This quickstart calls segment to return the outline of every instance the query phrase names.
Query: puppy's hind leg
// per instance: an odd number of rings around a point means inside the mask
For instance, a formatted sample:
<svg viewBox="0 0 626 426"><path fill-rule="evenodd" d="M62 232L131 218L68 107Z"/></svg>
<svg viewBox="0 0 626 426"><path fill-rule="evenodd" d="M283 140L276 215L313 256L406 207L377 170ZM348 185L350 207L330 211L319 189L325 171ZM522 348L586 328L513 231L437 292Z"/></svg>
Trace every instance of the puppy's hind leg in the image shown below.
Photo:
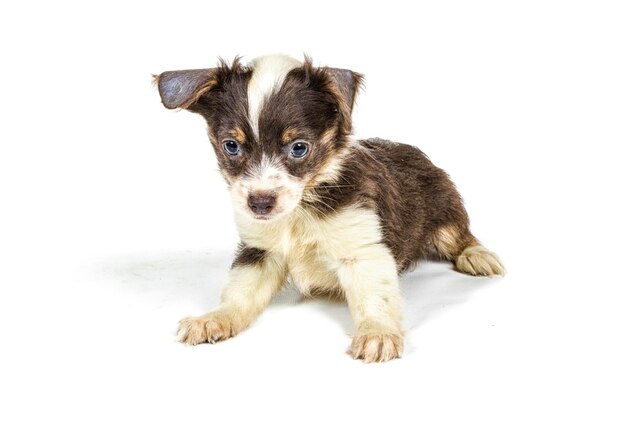
<svg viewBox="0 0 626 426"><path fill-rule="evenodd" d="M439 254L444 258L450 260L454 263L456 270L470 275L479 276L484 276L505 275L506 271L501 261L496 254L492 252L480 244L476 238L467 230L462 230L455 226L451 225L447 225L439 228L435 234L433 242Z"/></svg>

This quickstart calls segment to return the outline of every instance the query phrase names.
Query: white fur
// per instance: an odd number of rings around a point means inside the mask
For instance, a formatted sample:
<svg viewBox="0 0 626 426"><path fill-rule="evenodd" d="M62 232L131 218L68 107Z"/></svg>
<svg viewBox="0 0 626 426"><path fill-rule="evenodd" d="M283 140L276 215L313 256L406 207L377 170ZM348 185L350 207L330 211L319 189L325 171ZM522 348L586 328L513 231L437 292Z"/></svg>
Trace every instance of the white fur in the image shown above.
<svg viewBox="0 0 626 426"><path fill-rule="evenodd" d="M266 222L255 220L242 212L235 215L242 241L248 245L267 250L263 260L253 266L234 266L222 296L222 304L217 309L202 316L182 319L179 330L179 340L189 344L218 341L233 336L248 325L268 304L272 295L282 287L289 273L292 282L305 294L319 291L344 293L356 326L356 331L349 353L367 362L387 360L400 357L402 352L401 300L398 287L396 265L391 252L381 241L382 235L378 216L370 210L351 206L322 219L300 208L279 219Z"/></svg>
<svg viewBox="0 0 626 426"><path fill-rule="evenodd" d="M286 268L294 285L304 293L324 291L345 293L357 330L401 335L401 305L397 279L397 267L391 252L381 241L382 237L379 218L373 211L351 206L322 220L299 208L285 218L269 222L254 221L246 215L235 215L242 241L254 247L265 249Z"/></svg>
<svg viewBox="0 0 626 426"><path fill-rule="evenodd" d="M279 165L279 161L277 158L268 156L268 155L262 153L261 161L253 167L251 169L248 173L251 180L255 180L260 189L274 189L270 187L276 186L270 182L284 179L288 173L284 168ZM267 187L269 188L262 188Z"/></svg>
<svg viewBox="0 0 626 426"><path fill-rule="evenodd" d="M289 71L302 65L301 62L289 56L280 54L261 56L251 61L249 65L253 70L251 78L248 87L248 107L250 124L257 139L259 135L258 123L261 110L265 101L270 94L281 87L285 77Z"/></svg>
<svg viewBox="0 0 626 426"><path fill-rule="evenodd" d="M230 272L227 283L222 293L222 305L238 311L245 311L246 314L256 316L269 302L273 294L281 287L284 282L285 274L281 264L269 260L260 267L246 266L240 266L233 268Z"/></svg>
<svg viewBox="0 0 626 426"><path fill-rule="evenodd" d="M251 169L249 173L231 182L230 192L233 205L236 211L254 217L254 214L247 205L248 197L252 194L263 192L269 192L275 194L276 198L276 204L269 215L266 215L268 219L273 219L289 213L293 210L300 201L304 187L304 181L289 174L287 170L274 159L263 154L263 157L257 166Z"/></svg>

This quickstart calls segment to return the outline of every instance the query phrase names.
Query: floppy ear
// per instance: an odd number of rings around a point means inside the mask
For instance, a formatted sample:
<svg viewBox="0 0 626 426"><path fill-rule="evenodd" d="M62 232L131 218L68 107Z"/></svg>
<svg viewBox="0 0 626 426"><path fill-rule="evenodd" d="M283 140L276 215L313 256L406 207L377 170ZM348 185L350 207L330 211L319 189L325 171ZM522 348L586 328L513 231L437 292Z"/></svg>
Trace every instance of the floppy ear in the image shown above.
<svg viewBox="0 0 626 426"><path fill-rule="evenodd" d="M328 72L351 112L357 94L362 85L364 78L361 74L345 69L331 68L327 68Z"/></svg>
<svg viewBox="0 0 626 426"><path fill-rule="evenodd" d="M331 78L341 100L339 108L344 120L344 129L349 132L351 129L351 116L356 96L363 83L364 77L360 74L347 69L331 68L325 68Z"/></svg>
<svg viewBox="0 0 626 426"><path fill-rule="evenodd" d="M164 106L169 109L182 108L187 109L192 105L204 94L211 90L217 83L216 75L218 68L210 68L208 69L198 69L192 70L170 71L164 72L158 76L154 76L154 80L157 85Z"/></svg>

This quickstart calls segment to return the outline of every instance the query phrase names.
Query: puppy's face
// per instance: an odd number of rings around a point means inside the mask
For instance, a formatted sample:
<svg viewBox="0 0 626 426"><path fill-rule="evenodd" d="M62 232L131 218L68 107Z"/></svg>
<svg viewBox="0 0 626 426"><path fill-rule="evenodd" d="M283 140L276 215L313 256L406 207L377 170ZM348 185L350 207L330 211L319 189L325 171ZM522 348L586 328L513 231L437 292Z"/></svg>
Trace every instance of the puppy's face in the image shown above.
<svg viewBox="0 0 626 426"><path fill-rule="evenodd" d="M222 63L220 67L211 69L167 72L156 77L164 105L168 108L184 108L202 115L209 125L209 136L216 153L221 172L229 186L235 208L241 213L255 220L266 221L285 216L295 209L309 190L322 183L331 182L339 171L351 128L351 110L361 77L352 71L329 68L314 68L308 60L303 63L287 56L267 56L255 60L243 67L237 60L230 66Z"/></svg>

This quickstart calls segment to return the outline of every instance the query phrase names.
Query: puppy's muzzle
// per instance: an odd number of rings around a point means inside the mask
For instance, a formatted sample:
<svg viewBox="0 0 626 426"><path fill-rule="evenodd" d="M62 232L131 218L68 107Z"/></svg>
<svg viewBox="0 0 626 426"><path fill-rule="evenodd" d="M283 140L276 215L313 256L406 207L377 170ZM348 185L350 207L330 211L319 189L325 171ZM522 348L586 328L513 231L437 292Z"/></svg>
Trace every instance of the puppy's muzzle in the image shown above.
<svg viewBox="0 0 626 426"><path fill-rule="evenodd" d="M268 215L272 210L276 204L276 196L271 194L265 193L254 193L249 195L248 200L248 205L252 212L258 215Z"/></svg>

